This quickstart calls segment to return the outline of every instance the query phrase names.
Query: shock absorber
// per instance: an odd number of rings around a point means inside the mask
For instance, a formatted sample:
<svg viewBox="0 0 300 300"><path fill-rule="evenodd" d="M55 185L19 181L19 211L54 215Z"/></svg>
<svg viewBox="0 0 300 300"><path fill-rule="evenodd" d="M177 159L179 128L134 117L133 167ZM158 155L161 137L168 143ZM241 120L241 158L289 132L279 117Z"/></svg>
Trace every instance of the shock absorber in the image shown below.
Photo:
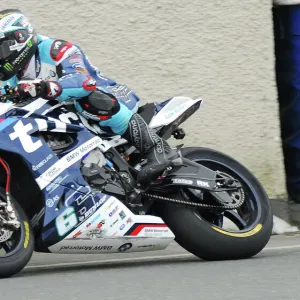
<svg viewBox="0 0 300 300"><path fill-rule="evenodd" d="M6 175L5 194L6 192L6 206L5 208L7 213L9 217L9 220L6 220L6 225L10 225L16 227L14 228L18 228L20 227L20 223L17 219L17 216L12 205L11 200L10 193L11 173L9 166L6 161L2 158L0 158L0 163L3 167L5 171Z"/></svg>

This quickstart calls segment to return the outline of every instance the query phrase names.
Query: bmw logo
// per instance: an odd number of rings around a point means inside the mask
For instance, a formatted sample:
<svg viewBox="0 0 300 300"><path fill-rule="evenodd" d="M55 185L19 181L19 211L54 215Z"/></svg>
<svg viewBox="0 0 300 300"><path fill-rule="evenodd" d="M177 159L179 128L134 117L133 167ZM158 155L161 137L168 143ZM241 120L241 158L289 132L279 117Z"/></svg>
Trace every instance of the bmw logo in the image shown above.
<svg viewBox="0 0 300 300"><path fill-rule="evenodd" d="M120 252L124 252L127 251L132 248L132 243L126 243L122 245L118 248L119 253Z"/></svg>

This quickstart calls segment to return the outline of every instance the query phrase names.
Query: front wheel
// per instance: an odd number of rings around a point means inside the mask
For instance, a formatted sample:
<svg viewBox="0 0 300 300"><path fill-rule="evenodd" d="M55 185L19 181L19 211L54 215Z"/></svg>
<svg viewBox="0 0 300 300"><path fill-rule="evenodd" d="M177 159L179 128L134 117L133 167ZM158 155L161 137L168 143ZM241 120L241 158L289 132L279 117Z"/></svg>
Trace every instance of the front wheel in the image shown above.
<svg viewBox="0 0 300 300"><path fill-rule="evenodd" d="M27 264L31 257L33 253L34 247L34 237L32 233L28 218L19 204L13 199L12 200L13 204L20 223L20 227L16 230L11 232L4 228L0 228L0 278L7 278L12 276L20 272ZM0 198L5 200L5 192L1 187L0 192ZM0 213L1 216L1 210Z"/></svg>
<svg viewBox="0 0 300 300"><path fill-rule="evenodd" d="M245 195L245 200L241 207L235 210L230 210L221 212L211 210L209 211L191 207L169 203L160 204L159 210L164 221L168 225L175 235L175 239L178 244L191 253L205 260L216 260L243 259L251 257L260 252L266 245L271 237L273 224L273 215L268 197L262 186L252 173L237 161L230 157L220 152L205 148L185 148L180 151L184 157L203 165L215 171L217 170L227 174L240 181L242 185ZM232 221L236 226L236 230L227 230L223 228L223 221L225 217ZM182 194L177 193L177 199Z"/></svg>

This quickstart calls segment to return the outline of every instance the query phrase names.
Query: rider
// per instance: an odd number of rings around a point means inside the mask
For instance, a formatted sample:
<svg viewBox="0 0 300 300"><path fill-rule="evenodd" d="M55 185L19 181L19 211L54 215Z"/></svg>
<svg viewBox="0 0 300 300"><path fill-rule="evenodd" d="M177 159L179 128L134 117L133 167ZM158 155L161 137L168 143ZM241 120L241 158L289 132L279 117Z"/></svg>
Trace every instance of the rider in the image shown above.
<svg viewBox="0 0 300 300"><path fill-rule="evenodd" d="M20 101L25 101L36 97L67 102L73 102L78 112L87 119L99 122L100 127L108 127L116 134L123 136L141 152L148 160L147 174L152 176L162 171L162 166L167 166L171 158L176 156L176 152L148 126L142 117L136 113L138 107L139 97L125 85L121 85L101 74L100 70L93 66L79 46L63 40L51 38L37 34L28 20L20 10L9 9L0 12L0 81L1 95L6 93L4 86L10 85L19 95ZM18 82L26 79L26 83Z"/></svg>

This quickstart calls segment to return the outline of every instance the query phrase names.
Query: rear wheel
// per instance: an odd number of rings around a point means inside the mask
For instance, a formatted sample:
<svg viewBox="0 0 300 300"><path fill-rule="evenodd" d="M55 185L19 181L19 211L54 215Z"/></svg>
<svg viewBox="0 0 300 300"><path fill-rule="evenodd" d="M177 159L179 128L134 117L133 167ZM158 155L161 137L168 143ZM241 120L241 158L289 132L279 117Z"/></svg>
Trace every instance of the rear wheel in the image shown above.
<svg viewBox="0 0 300 300"><path fill-rule="evenodd" d="M185 148L181 150L183 156L193 161L201 164L214 170L218 170L240 181L242 185L245 196L245 200L241 207L235 210L229 210L221 212L179 205L170 202L160 204L160 209L163 219L176 236L175 240L186 250L203 259L208 260L242 259L252 257L261 251L267 244L271 236L273 224L273 217L268 197L262 186L252 173L237 161L230 157L222 153L206 148ZM236 229L223 229L223 221L225 217L236 225ZM174 197L183 199L183 193L177 193Z"/></svg>
<svg viewBox="0 0 300 300"><path fill-rule="evenodd" d="M11 232L7 230L0 226L0 278L7 278L12 276L18 273L26 266L32 255L34 248L34 238L30 226L29 221L23 210L19 204L12 198L13 204L15 209L20 223L20 227L16 230ZM5 200L5 193L3 189L0 189L0 198Z"/></svg>

